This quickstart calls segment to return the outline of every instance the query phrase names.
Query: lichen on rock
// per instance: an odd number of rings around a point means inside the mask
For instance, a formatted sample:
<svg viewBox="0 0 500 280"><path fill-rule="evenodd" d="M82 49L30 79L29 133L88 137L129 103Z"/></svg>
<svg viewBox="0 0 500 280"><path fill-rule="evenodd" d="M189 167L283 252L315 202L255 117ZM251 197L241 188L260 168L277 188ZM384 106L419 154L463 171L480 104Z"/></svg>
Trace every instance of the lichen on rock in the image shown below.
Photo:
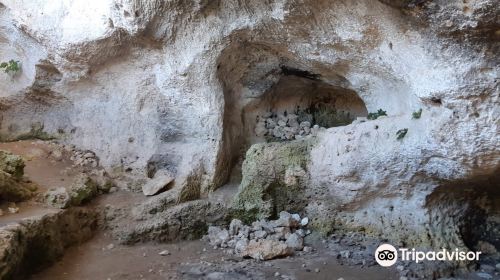
<svg viewBox="0 0 500 280"><path fill-rule="evenodd" d="M23 180L24 168L24 163L21 157L5 151L0 151L0 200L15 202L25 200L33 196L37 188L35 184Z"/></svg>
<svg viewBox="0 0 500 280"><path fill-rule="evenodd" d="M24 174L24 169L25 165L21 156L13 155L12 153L0 150L0 170L1 170L12 175L13 177L17 179L21 179Z"/></svg>
<svg viewBox="0 0 500 280"><path fill-rule="evenodd" d="M231 210L232 216L240 219L246 222L250 222L258 219L274 217L281 211L291 211L298 212L302 211L305 203L304 195L307 178L307 168L309 152L314 140L309 138L308 140L298 140L286 143L266 143L256 144L250 147L246 154L245 160L242 167L242 180L239 191L231 205Z"/></svg>
<svg viewBox="0 0 500 280"><path fill-rule="evenodd" d="M78 174L74 179L70 186L66 187L60 187L51 189L45 193L44 198L45 202L50 205L54 207L63 209L72 206L78 206L92 199L97 194L98 190L98 186L90 177L85 174Z"/></svg>

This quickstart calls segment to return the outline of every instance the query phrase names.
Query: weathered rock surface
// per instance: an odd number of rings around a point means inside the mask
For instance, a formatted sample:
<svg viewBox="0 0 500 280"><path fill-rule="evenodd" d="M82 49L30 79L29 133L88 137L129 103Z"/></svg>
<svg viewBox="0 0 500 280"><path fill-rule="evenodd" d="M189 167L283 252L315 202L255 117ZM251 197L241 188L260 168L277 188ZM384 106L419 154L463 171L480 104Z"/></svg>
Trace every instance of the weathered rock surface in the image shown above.
<svg viewBox="0 0 500 280"><path fill-rule="evenodd" d="M300 212L304 209L306 202L305 192L308 179L307 174L305 171L308 161L309 151L314 139L309 139L286 143L270 143L253 145L248 151L242 167L242 172L243 178L241 183L239 192L236 197L231 206L232 215L246 222L250 222L257 219L268 218L282 211Z"/></svg>
<svg viewBox="0 0 500 280"><path fill-rule="evenodd" d="M15 202L25 200L33 196L36 189L36 185L32 183L23 180L24 168L24 163L21 157L4 151L0 151L0 201L11 201Z"/></svg>
<svg viewBox="0 0 500 280"><path fill-rule="evenodd" d="M262 240L257 240L259 241L251 240L244 251L240 254L244 257L250 257L259 260L268 260L273 259L279 257L285 257L293 254L294 249L286 244L275 240L268 240L266 239Z"/></svg>
<svg viewBox="0 0 500 280"><path fill-rule="evenodd" d="M22 158L21 157L5 151L0 151L0 170L1 170L13 176L14 179L21 179L24 173L24 169L25 165Z"/></svg>
<svg viewBox="0 0 500 280"><path fill-rule="evenodd" d="M160 242L166 242L190 239L196 239L202 237L206 232L209 224L219 222L224 219L226 215L226 211L223 207L205 200L196 200L167 206L159 211L154 210L149 212L143 208L137 209L132 209L132 214L129 209L125 209L116 216L107 221L109 229L112 229L114 237L121 242L127 244L133 244L139 242L155 241ZM138 211L138 213L133 212Z"/></svg>
<svg viewBox="0 0 500 280"><path fill-rule="evenodd" d="M45 193L44 198L46 203L57 208L61 208L62 209L67 208L70 206L78 206L85 202L87 202L97 195L98 191L98 186L90 177L85 174L81 174L76 176L74 180L68 188L62 187L51 189Z"/></svg>
<svg viewBox="0 0 500 280"><path fill-rule="evenodd" d="M96 220L97 218L96 213L88 210L76 208L65 210L61 210L41 216L24 220L18 224L12 224L0 227L0 279L21 279L38 269L45 267L51 264L63 255L64 249L72 245L80 243L89 239L97 225Z"/></svg>
<svg viewBox="0 0 500 280"><path fill-rule="evenodd" d="M258 144L248 150L242 172L243 180L231 214L246 221L272 216L283 210L304 213L310 218L309 225L326 234L334 228L362 229L370 234L384 236L394 242L404 241L409 245L461 248L477 246L479 241L489 242L498 250L500 243L493 241L498 227L498 171L500 167L498 62L498 18L500 8L496 1L371 1L285 0L271 1L124 1L104 0L93 6L82 0L41 2L4 0L0 6L0 60L20 60L22 72L15 76L0 75L0 132L2 139L58 137L82 150L94 150L100 164L110 170L122 170L139 179L164 168L175 172L175 198L164 196L154 201L192 202L224 184L249 146L261 141L254 132L264 132L282 120L267 116L265 123L254 118L278 107L282 109L296 108L304 97L314 95L334 99L346 95L341 104L327 103L352 109L360 115L382 109L388 113L386 117L323 130L311 125L311 137L298 142ZM276 135L291 139L297 123L293 120L276 130ZM153 235L166 232L163 221L145 226ZM148 204L143 207L157 210L165 206ZM481 228L480 234L468 234L476 225ZM422 108L421 118L411 118ZM302 141L311 142L305 150Z"/></svg>

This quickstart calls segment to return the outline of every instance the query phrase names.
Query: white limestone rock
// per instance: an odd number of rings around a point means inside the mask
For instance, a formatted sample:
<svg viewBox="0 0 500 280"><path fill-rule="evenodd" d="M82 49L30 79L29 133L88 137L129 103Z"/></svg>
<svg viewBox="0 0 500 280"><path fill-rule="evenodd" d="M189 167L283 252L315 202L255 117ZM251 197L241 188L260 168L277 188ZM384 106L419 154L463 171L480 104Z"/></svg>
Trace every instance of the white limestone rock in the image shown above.
<svg viewBox="0 0 500 280"><path fill-rule="evenodd" d="M142 186L142 188L143 194L147 196L151 196L155 195L162 190L169 184L176 179L173 173L167 170L161 170L155 174L155 177Z"/></svg>

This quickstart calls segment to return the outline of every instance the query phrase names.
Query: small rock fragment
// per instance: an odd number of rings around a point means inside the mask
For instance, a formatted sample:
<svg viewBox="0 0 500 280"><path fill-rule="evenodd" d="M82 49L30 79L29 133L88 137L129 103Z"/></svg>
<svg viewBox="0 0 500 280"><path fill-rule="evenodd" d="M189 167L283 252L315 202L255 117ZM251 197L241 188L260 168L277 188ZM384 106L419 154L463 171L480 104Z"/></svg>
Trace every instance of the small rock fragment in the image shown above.
<svg viewBox="0 0 500 280"><path fill-rule="evenodd" d="M230 224L229 227L229 234L232 235L237 235L239 232L240 228L244 227L243 226L243 222L241 220L237 219L233 219Z"/></svg>
<svg viewBox="0 0 500 280"><path fill-rule="evenodd" d="M164 250L160 252L159 255L164 256L170 255L170 251L166 250Z"/></svg>
<svg viewBox="0 0 500 280"><path fill-rule="evenodd" d="M475 274L477 275L477 276L484 279L493 279L492 275L491 275L487 273L481 272L479 272Z"/></svg>
<svg viewBox="0 0 500 280"><path fill-rule="evenodd" d="M173 181L174 181L175 177L170 171L166 170L161 170L156 173L154 178L148 181L142 188L143 194L147 196L151 196L156 194L166 187L169 184Z"/></svg>
<svg viewBox="0 0 500 280"><path fill-rule="evenodd" d="M292 234L290 234L286 240L286 243L287 245L295 250L302 250L304 247L303 242L303 238L298 235L299 234L294 233Z"/></svg>

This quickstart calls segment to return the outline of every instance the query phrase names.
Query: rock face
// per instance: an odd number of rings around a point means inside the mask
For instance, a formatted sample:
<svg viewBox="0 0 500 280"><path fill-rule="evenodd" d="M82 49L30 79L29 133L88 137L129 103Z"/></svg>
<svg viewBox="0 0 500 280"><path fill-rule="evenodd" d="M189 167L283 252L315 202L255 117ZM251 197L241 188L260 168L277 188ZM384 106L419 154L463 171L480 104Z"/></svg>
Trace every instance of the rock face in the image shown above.
<svg viewBox="0 0 500 280"><path fill-rule="evenodd" d="M137 208L132 209L132 217L127 213L123 213L114 217L108 221L108 226L113 230L113 234L116 239L125 244L133 244L139 242L155 241L166 242L195 239L202 237L206 232L209 224L215 223L224 219L226 215L225 209L220 206L205 200L199 200L189 201L178 205L172 204L163 205L164 199L161 199L153 204L164 208L149 208L147 204ZM130 222L133 218L133 223Z"/></svg>
<svg viewBox="0 0 500 280"><path fill-rule="evenodd" d="M231 207L232 215L246 222L250 222L257 219L267 218L277 216L280 211L289 211L298 212L303 210L307 201L305 195L308 178L305 169L307 165L310 151L313 141L312 139L286 143L269 143L253 145L248 151L246 155L246 159L242 167L242 172L243 178L240 186L240 190Z"/></svg>
<svg viewBox="0 0 500 280"><path fill-rule="evenodd" d="M0 133L3 139L56 137L83 150L95 151L99 164L111 171L122 170L139 177L153 177L156 170L167 169L177 174L172 188L178 196L174 201L194 201L225 184L247 150L239 193L233 204L232 213L243 220L275 216L282 210L306 213L312 226L327 234L334 226L363 230L374 235L382 235L395 242L433 247L476 247L479 241L489 242L498 249L500 245L493 237L498 224L498 178L494 176L500 169L498 62L498 19L500 8L495 1L375 1L283 0L271 1L127 1L104 0L92 6L81 0L43 2L3 0L0 5L0 60L20 60L22 71L14 76L0 75ZM255 118L266 113L318 108L320 103L333 110L345 110L359 118L382 109L388 113L386 117L318 131L309 139L284 143L266 143L254 132L269 132L268 124ZM482 217L486 229L477 235L470 217ZM284 130L297 126L293 120L275 134L293 139L294 132ZM413 118L412 113L421 110L421 116Z"/></svg>

